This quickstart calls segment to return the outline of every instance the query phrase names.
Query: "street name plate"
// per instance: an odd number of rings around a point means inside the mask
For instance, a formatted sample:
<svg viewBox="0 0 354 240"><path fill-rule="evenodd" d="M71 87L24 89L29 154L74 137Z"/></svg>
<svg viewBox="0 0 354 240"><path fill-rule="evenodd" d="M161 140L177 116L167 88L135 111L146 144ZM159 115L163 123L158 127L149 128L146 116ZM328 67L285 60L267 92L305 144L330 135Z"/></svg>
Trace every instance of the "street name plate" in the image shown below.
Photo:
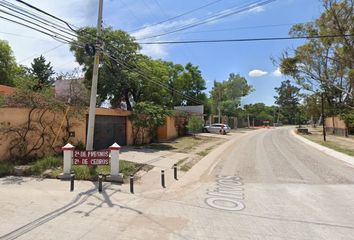
<svg viewBox="0 0 354 240"><path fill-rule="evenodd" d="M109 150L93 151L85 151L75 150L74 153L73 164L76 165L109 165Z"/></svg>

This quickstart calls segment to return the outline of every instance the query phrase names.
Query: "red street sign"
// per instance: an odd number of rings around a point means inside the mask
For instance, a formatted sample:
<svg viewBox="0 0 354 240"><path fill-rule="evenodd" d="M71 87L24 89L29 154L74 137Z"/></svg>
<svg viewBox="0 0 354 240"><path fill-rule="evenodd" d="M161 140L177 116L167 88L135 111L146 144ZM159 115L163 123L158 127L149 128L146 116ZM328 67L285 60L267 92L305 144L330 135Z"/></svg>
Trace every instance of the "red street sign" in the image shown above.
<svg viewBox="0 0 354 240"><path fill-rule="evenodd" d="M109 150L93 151L86 151L74 150L73 164L76 165L109 165Z"/></svg>

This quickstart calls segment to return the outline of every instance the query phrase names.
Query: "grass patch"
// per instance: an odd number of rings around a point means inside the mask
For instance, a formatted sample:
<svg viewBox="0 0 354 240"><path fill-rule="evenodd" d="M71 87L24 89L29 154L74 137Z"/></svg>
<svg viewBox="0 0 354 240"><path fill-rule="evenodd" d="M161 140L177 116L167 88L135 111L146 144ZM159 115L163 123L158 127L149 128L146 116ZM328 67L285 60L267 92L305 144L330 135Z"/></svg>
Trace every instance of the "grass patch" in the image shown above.
<svg viewBox="0 0 354 240"><path fill-rule="evenodd" d="M213 148L214 147L210 147L206 148L206 149L202 151L197 153L197 155L204 157L204 156L208 155Z"/></svg>
<svg viewBox="0 0 354 240"><path fill-rule="evenodd" d="M339 146L334 143L330 142L316 141L320 144L324 146L345 154L352 156L354 156L354 151L353 149L349 149L345 148Z"/></svg>
<svg viewBox="0 0 354 240"><path fill-rule="evenodd" d="M177 163L176 162L177 166L179 166L183 163L189 158L187 157L182 159L180 159Z"/></svg>
<svg viewBox="0 0 354 240"><path fill-rule="evenodd" d="M153 143L149 145L148 144L147 148L157 150L174 150L175 148L171 145L167 143Z"/></svg>
<svg viewBox="0 0 354 240"><path fill-rule="evenodd" d="M49 169L57 169L57 168L62 166L63 164L63 162L62 157L56 156L47 156L37 161L32 165L31 169L31 173L35 175L40 175L45 171Z"/></svg>
<svg viewBox="0 0 354 240"><path fill-rule="evenodd" d="M96 180L98 179L98 175L102 174L103 175L109 175L110 173L110 166L108 165L97 166L96 168L87 166L80 166L76 165L78 166L73 166L72 169L73 170L75 175L75 179L82 180ZM124 178L127 178L130 174L134 174L140 170L148 171L152 169L152 166L144 164L140 164L128 161L122 160L121 159L119 163L120 167L120 171L119 172L123 174Z"/></svg>
<svg viewBox="0 0 354 240"><path fill-rule="evenodd" d="M186 172L192 168L192 166L188 163L185 164L180 167L181 172L182 171L185 171Z"/></svg>
<svg viewBox="0 0 354 240"><path fill-rule="evenodd" d="M339 140L335 138L334 140L328 139L325 143L322 139L322 136L316 135L312 134L314 135L300 135L307 139L321 145L337 151L351 156L354 156L354 149L351 145L347 146ZM329 138L331 135L328 136L328 137Z"/></svg>
<svg viewBox="0 0 354 240"><path fill-rule="evenodd" d="M5 177L3 176L11 175L13 173L14 165L7 162L0 162L0 177Z"/></svg>

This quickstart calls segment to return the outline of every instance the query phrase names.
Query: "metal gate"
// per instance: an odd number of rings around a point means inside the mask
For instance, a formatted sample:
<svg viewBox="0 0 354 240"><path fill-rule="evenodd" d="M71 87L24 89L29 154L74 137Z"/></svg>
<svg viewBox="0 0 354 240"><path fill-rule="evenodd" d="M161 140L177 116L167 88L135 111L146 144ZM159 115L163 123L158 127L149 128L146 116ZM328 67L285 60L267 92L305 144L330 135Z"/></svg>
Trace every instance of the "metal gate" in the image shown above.
<svg viewBox="0 0 354 240"><path fill-rule="evenodd" d="M126 117L112 116L96 115L95 120L94 142L93 146L95 150L107 149L110 146L115 142L122 146L122 145L126 145Z"/></svg>

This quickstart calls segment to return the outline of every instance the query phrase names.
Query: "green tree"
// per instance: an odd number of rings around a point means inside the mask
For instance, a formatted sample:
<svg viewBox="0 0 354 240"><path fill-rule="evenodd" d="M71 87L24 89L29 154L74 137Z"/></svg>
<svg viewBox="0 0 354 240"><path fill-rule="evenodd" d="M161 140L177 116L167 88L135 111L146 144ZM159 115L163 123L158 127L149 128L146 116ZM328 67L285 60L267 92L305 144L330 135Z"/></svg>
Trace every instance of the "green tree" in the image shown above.
<svg viewBox="0 0 354 240"><path fill-rule="evenodd" d="M245 119L250 118L250 125L252 125L254 121L254 125L257 126L263 125L264 120L265 121L269 121L271 125L275 122L277 122L278 116L281 117L278 109L274 106L267 106L263 103L257 103L253 104L248 104L244 106L244 110L241 115L241 117Z"/></svg>
<svg viewBox="0 0 354 240"><path fill-rule="evenodd" d="M140 46L135 41L133 37L129 36L126 32L119 30L114 30L109 27L103 30L101 38L105 45L105 53L101 55L101 63L99 68L98 93L100 101L98 104L108 99L113 106L119 106L122 100L126 102L128 110L132 110L131 98L134 98L134 93L138 91L136 88L140 86L136 81L142 81L142 79L137 77L137 74L132 72L138 68L136 61L138 60ZM79 30L77 40L72 43L70 49L74 54L77 62L82 66L85 73L85 83L88 88L91 88L93 65L93 56L89 56L81 46L86 44L95 42L96 29L91 27L86 27Z"/></svg>
<svg viewBox="0 0 354 240"><path fill-rule="evenodd" d="M0 40L0 84L4 85L13 86L14 84L14 79L18 70L18 69L15 58L12 51L10 46L9 45L6 41Z"/></svg>
<svg viewBox="0 0 354 240"><path fill-rule="evenodd" d="M354 16L353 11L354 5L353 1L347 0L323 0L324 11L318 19L311 23L294 25L290 31L290 36L305 36L334 35L339 36L334 38L316 38L308 40L306 43L294 49L293 53L285 52L281 58L281 72L294 78L300 86L307 90L314 92L324 92L326 102L331 106L329 110L336 110L354 107L353 97L354 77L354 45L353 36L344 36L354 34Z"/></svg>
<svg viewBox="0 0 354 240"><path fill-rule="evenodd" d="M218 112L219 107L222 115L231 116L235 116L237 112L240 105L240 101L242 97L246 96L253 91L252 85L249 85L246 79L238 74L230 73L228 80L222 82L218 82L214 81L214 85L211 91L211 95L213 110L214 114Z"/></svg>
<svg viewBox="0 0 354 240"><path fill-rule="evenodd" d="M32 64L31 62L31 67L29 70L29 72L34 81L33 90L35 91L39 91L43 89L51 86L54 82L54 78L52 77L55 73L52 66L50 62L46 63L46 59L41 55L40 57L36 58L34 58Z"/></svg>
<svg viewBox="0 0 354 240"><path fill-rule="evenodd" d="M166 116L170 114L169 111L160 106L154 104L150 102L140 102L135 105L134 110L132 114L129 118L133 123L133 141L137 145L141 137L141 142L143 145L145 136L147 130L153 141L157 140L157 131L158 127L164 125L166 118Z"/></svg>
<svg viewBox="0 0 354 240"><path fill-rule="evenodd" d="M195 133L196 133L202 130L203 124L203 122L201 118L196 116L192 116L188 121L187 128L195 137Z"/></svg>
<svg viewBox="0 0 354 240"><path fill-rule="evenodd" d="M295 123L298 118L299 114L300 96L300 88L299 88L295 86L290 83L290 79L282 82L280 87L276 88L275 89L278 95L274 97L276 101L274 102L279 106L282 113L286 118L288 124L295 124Z"/></svg>

